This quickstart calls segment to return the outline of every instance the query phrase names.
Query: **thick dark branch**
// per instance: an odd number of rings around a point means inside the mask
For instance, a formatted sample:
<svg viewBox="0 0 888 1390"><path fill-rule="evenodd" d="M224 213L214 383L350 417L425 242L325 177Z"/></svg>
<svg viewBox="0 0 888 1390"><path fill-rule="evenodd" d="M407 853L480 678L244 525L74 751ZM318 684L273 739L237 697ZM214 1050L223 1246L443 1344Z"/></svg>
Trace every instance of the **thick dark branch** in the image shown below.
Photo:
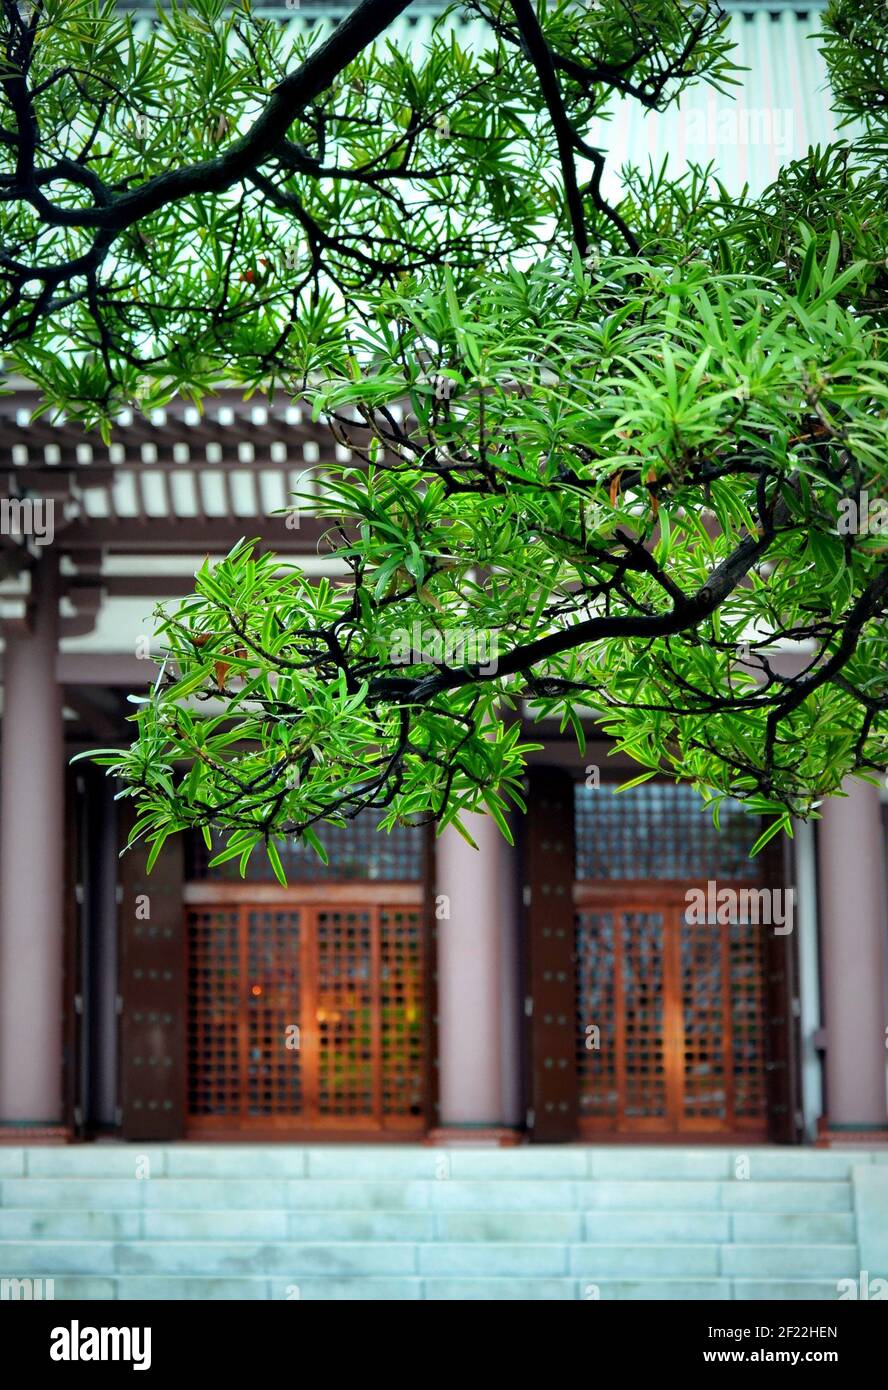
<svg viewBox="0 0 888 1390"><path fill-rule="evenodd" d="M703 5L689 32L680 54L662 67L656 75L635 83L623 75L650 52L649 44L643 43L622 63L598 62L590 67L569 56L559 53L554 56L556 67L577 82L583 91L588 93L597 85L602 84L637 100L648 109L658 110L666 88L671 80L692 75L693 70L688 64L708 25L723 20L724 14L719 5Z"/></svg>
<svg viewBox="0 0 888 1390"><path fill-rule="evenodd" d="M551 52L544 36L531 0L511 0L516 19L530 58L539 79L541 92L550 116L557 143L567 206L571 223L574 241L582 258L588 254L588 239L581 196L577 180L574 156L576 137L565 108Z"/></svg>
<svg viewBox="0 0 888 1390"><path fill-rule="evenodd" d="M586 196L590 197L596 209L604 215L617 229L623 237L633 255L637 255L640 250L640 243L628 225L619 213L602 195L600 185L605 165L604 153L577 137L577 147L593 164L594 172L592 178L583 191Z"/></svg>
<svg viewBox="0 0 888 1390"><path fill-rule="evenodd" d="M91 227L118 232L174 201L200 194L225 192L258 168L275 150L300 112L330 86L337 76L407 8L412 0L363 0L320 46L280 83L249 131L218 157L164 173L101 206L87 209L63 209L52 204L34 187L33 158L36 136L28 119L30 105L24 92L25 76L13 79L13 91L7 93L18 117L20 134L19 175L30 201L49 225Z"/></svg>
<svg viewBox="0 0 888 1390"><path fill-rule="evenodd" d="M407 703L421 704L441 693L486 680L495 680L529 671L539 663L594 642L612 638L655 638L675 635L696 627L715 612L770 547L776 525L785 515L785 505L781 503L775 510L774 519L761 535L747 537L708 577L694 595L674 603L670 610L661 614L598 616L577 623L529 643L516 647L498 659L495 672L486 674L475 667L437 671L417 681L382 678L370 684L370 694L376 698L399 698Z"/></svg>

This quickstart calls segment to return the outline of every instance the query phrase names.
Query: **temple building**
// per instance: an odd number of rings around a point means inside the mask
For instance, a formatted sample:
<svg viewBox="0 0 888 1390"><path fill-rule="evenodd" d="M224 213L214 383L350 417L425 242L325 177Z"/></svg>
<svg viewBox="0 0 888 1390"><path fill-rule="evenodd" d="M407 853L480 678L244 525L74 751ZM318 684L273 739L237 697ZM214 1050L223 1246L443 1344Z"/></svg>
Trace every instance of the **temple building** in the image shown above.
<svg viewBox="0 0 888 1390"><path fill-rule="evenodd" d="M727 809L717 832L695 791L656 780L613 795L630 774L591 721L585 755L552 722L526 726L544 746L528 769L528 815L517 822L514 850L487 817L473 821L477 853L452 831L435 838L405 826L386 836L362 819L329 834L330 866L300 846L282 845L288 888L258 866L241 882L231 861L212 870L202 838L170 840L149 878L140 849L123 854L131 811L99 768L69 759L86 748L129 742L130 693L143 693L155 673L151 612L155 601L188 593L199 562L248 535L320 575L337 564L318 547L322 523L304 514L296 531L276 514L307 472L342 453L297 403L256 404L222 392L200 417L190 406L121 417L108 448L64 422L31 421L36 397L23 383L0 403L3 495L21 525L31 505L31 535L4 535L0 991L0 1123L33 1136L153 1138L422 1138L479 1129L501 1139L744 1138L801 1143L836 1134L886 1134L885 805L878 788L857 781L779 851L748 859L756 825L739 808ZM747 894L745 911L717 914L712 886ZM39 506L54 525L41 541ZM790 914L758 911L782 899Z"/></svg>
<svg viewBox="0 0 888 1390"><path fill-rule="evenodd" d="M89 1297L195 1296L150 1285L170 1273L98 1247L64 1268L6 1246L25 1232L76 1230L67 1220L41 1227L38 1205L90 1212L89 1238L120 1242L130 1229L102 1184L131 1182L133 1154L156 1153L163 1176L194 1187L154 1214L142 1189L131 1198L146 1223L140 1239L201 1231L202 1176L281 1175L322 1181L355 1175L431 1180L441 1149L471 1181L488 1173L473 1149L492 1150L490 1174L552 1178L540 1208L556 1206L560 1180L600 1179L599 1206L620 1205L607 1184L642 1176L645 1149L658 1144L658 1180L694 1179L694 1229L713 1242L786 1238L833 1242L820 1271L833 1298L836 1279L888 1273L888 1186L871 1187L877 1164L888 1178L886 790L858 781L753 861L754 819L727 803L717 832L696 791L659 779L613 794L637 769L618 757L590 714L585 752L552 721L525 719L527 736L543 745L527 769L528 816L515 819L512 848L489 817L470 818L477 852L451 829L439 837L403 826L387 836L365 818L328 834L329 866L297 844L281 844L287 887L255 860L242 881L230 861L214 869L202 838L171 837L149 876L141 848L122 854L132 814L102 771L74 754L131 742L131 702L156 676L155 603L190 594L196 568L246 535L317 576L346 573L320 544L323 524L305 512L294 530L279 512L314 470L349 457L299 403L222 390L199 411L181 400L149 414L122 413L107 444L68 421L35 414L37 393L18 379L0 399L0 663L0 1263L4 1273L43 1276L67 1269ZM611 159L719 159L728 185L762 188L784 161L833 136L822 61L809 41L817 14L775 2L737 7L732 19L744 73L731 140L712 92L695 93L656 123L632 113L606 130ZM689 1281L680 1297L719 1297L772 1296L757 1279L821 1277L804 1251L779 1264L761 1256L662 1258L656 1269ZM735 1221L714 1185L735 1177L731 1153L751 1154L766 1187L783 1188L782 1173L825 1180L813 1210L773 1191ZM619 1258L564 1255L573 1285L527 1256L537 1297L584 1296ZM393 1297L446 1296L447 1257L415 1254ZM686 1193L637 1197L642 1217L619 1230L676 1232L668 1207ZM422 43L431 15L420 5L397 22L397 41ZM260 1160L192 1157L232 1143L280 1152ZM855 1228L841 1149L858 1154ZM38 1193L49 1173L83 1181L78 1192ZM318 7L301 8L280 7L282 23L314 24ZM381 1285L397 1267L390 1254L369 1275ZM880 1223L882 1245L867 1254L864 1231ZM470 1266L482 1284L498 1267L474 1262ZM737 911L718 912L723 891L736 895ZM871 1200L881 1213L874 1225L859 1216ZM216 1204L246 1207L232 1188ZM265 1296L290 1297L285 1276ZM287 1159L283 1139L310 1154ZM416 1293L427 1276L441 1289ZM509 1205L508 1181L494 1199Z"/></svg>

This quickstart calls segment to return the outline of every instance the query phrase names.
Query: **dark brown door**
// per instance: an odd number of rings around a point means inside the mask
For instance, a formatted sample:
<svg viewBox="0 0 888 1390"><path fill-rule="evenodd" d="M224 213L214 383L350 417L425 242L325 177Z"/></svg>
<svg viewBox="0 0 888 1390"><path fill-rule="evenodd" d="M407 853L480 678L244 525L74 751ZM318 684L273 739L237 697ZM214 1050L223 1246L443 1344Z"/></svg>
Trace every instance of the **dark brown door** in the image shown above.
<svg viewBox="0 0 888 1390"><path fill-rule="evenodd" d="M576 1137L578 1110L575 1033L575 969L573 892L574 870L573 816L573 781L562 769L539 767L530 770L528 802L530 813L524 831L523 857L524 869L525 1087L527 1099L526 1128L533 1142L565 1142Z"/></svg>
<svg viewBox="0 0 888 1390"><path fill-rule="evenodd" d="M183 861L181 837L170 837L149 876L146 872L147 848L142 841L126 852L120 862L119 946L120 1076L119 1090L122 1137L137 1140L168 1140L183 1136L185 1115L185 960L182 903ZM123 803L122 833L125 838L132 819L131 803Z"/></svg>
<svg viewBox="0 0 888 1390"><path fill-rule="evenodd" d="M793 933L782 936L769 936L766 941L765 958L767 1025L766 1059L765 1063L769 1138L780 1143L801 1142L803 1127L799 1059L799 993L796 937Z"/></svg>
<svg viewBox="0 0 888 1390"><path fill-rule="evenodd" d="M577 984L576 1029L580 1127L585 1132L676 1134L748 1133L764 1137L767 1127L766 1074L767 1003L765 926L743 921L694 920L687 910L684 891L659 885L647 892L579 890L576 917Z"/></svg>
<svg viewBox="0 0 888 1390"><path fill-rule="evenodd" d="M420 905L275 903L265 901L196 906L188 910L189 972L189 1125L203 1131L424 1131L427 1117L426 932Z"/></svg>

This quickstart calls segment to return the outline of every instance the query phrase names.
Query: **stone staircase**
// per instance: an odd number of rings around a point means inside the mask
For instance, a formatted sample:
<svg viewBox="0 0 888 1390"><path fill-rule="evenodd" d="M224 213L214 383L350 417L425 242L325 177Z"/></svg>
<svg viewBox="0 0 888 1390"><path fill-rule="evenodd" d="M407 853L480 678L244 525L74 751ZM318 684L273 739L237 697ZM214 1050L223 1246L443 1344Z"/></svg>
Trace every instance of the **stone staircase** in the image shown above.
<svg viewBox="0 0 888 1390"><path fill-rule="evenodd" d="M0 1148L0 1277L53 1280L55 1299L524 1299L836 1300L840 1281L888 1276L888 1152L881 1150L740 1149L594 1146L438 1149L418 1146L128 1145L108 1143L65 1147Z"/></svg>

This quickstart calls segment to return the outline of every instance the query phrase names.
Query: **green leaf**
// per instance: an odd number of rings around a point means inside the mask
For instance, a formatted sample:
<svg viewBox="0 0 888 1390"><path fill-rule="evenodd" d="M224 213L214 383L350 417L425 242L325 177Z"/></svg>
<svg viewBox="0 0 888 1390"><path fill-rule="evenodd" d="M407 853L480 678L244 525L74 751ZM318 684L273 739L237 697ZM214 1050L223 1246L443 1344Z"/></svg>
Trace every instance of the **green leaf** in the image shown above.
<svg viewBox="0 0 888 1390"><path fill-rule="evenodd" d="M750 857L754 857L782 830L791 831L791 822L787 816L779 816L757 838L750 851Z"/></svg>
<svg viewBox="0 0 888 1390"><path fill-rule="evenodd" d="M307 826L300 832L302 837L313 850L324 865L329 865L329 857L323 845L312 828Z"/></svg>
<svg viewBox="0 0 888 1390"><path fill-rule="evenodd" d="M514 846L514 838L504 815L502 806L492 794L488 793L484 795L484 802L488 809L489 813L494 820L503 836L509 845Z"/></svg>
<svg viewBox="0 0 888 1390"><path fill-rule="evenodd" d="M154 838L152 843L152 847L148 855L146 863L146 873L150 874L167 838L172 831L168 828L167 830L158 832Z"/></svg>
<svg viewBox="0 0 888 1390"><path fill-rule="evenodd" d="M454 814L447 819L447 824L452 824L463 839L475 850L479 848L477 844L458 816Z"/></svg>
<svg viewBox="0 0 888 1390"><path fill-rule="evenodd" d="M648 781L657 775L657 769L653 769L644 772L626 782L622 783L615 788L615 794L621 793L632 789Z"/></svg>
<svg viewBox="0 0 888 1390"><path fill-rule="evenodd" d="M287 879L276 844L270 839L266 841L266 853L276 878L282 887L287 887Z"/></svg>

